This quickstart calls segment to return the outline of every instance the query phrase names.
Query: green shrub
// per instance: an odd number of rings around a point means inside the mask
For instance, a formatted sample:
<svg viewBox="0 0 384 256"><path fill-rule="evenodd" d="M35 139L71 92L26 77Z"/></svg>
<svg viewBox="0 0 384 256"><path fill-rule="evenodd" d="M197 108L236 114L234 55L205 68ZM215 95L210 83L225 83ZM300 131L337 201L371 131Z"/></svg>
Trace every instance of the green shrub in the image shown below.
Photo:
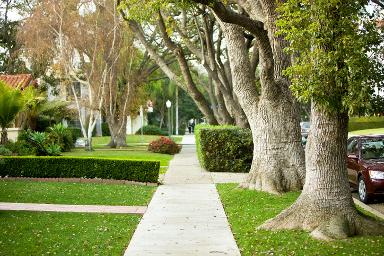
<svg viewBox="0 0 384 256"><path fill-rule="evenodd" d="M72 135L72 138L75 143L78 138L82 138L83 136L80 128L72 127L70 127L68 128Z"/></svg>
<svg viewBox="0 0 384 256"><path fill-rule="evenodd" d="M51 125L55 123L54 121L53 123L51 119L45 116L39 116L37 119L36 124L36 128L34 130L36 131L43 132L47 130Z"/></svg>
<svg viewBox="0 0 384 256"><path fill-rule="evenodd" d="M199 160L202 167L211 172L249 172L251 166L253 155L253 144L251 131L248 129L239 128L234 126L220 126L198 125L195 128L196 146Z"/></svg>
<svg viewBox="0 0 384 256"><path fill-rule="evenodd" d="M12 155L12 151L5 147L6 146L0 145L0 156L10 156Z"/></svg>
<svg viewBox="0 0 384 256"><path fill-rule="evenodd" d="M173 155L179 153L181 149L181 147L174 142L174 141L169 138L161 136L158 140L156 140L151 142L148 147L148 150L152 152L165 154L169 154Z"/></svg>
<svg viewBox="0 0 384 256"><path fill-rule="evenodd" d="M0 177L19 177L42 178L95 178L110 179L157 183L159 174L160 162L156 161L139 161L131 160L109 159L87 158L61 157L36 157L4 157L0 158Z"/></svg>
<svg viewBox="0 0 384 256"><path fill-rule="evenodd" d="M61 151L61 147L53 142L50 141L48 133L42 132L27 131L27 140L26 140L30 145L34 147L37 156L56 156L60 155Z"/></svg>
<svg viewBox="0 0 384 256"><path fill-rule="evenodd" d="M110 130L108 124L109 123L102 123L102 136L111 136Z"/></svg>
<svg viewBox="0 0 384 256"><path fill-rule="evenodd" d="M367 129L384 128L384 117L373 116L371 117L356 117L350 118L348 131L364 130Z"/></svg>
<svg viewBox="0 0 384 256"><path fill-rule="evenodd" d="M20 139L20 135L19 138L16 142L6 142L8 143L4 146L7 148L14 154L19 156L34 155L35 155L35 150L33 146L32 146L24 140Z"/></svg>
<svg viewBox="0 0 384 256"><path fill-rule="evenodd" d="M71 131L62 124L60 123L48 128L49 134L48 136L51 143L55 144L59 146L60 146L61 151L65 152L69 152L74 146L74 142L73 140Z"/></svg>
<svg viewBox="0 0 384 256"><path fill-rule="evenodd" d="M181 123L179 128L178 131L178 135L185 135L186 130L187 126L186 123Z"/></svg>
<svg viewBox="0 0 384 256"><path fill-rule="evenodd" d="M153 125L146 125L148 126L143 126L143 134L146 135L160 135L165 136L169 134L167 132L162 130L158 127ZM137 134L141 134L141 129L140 129L135 133Z"/></svg>

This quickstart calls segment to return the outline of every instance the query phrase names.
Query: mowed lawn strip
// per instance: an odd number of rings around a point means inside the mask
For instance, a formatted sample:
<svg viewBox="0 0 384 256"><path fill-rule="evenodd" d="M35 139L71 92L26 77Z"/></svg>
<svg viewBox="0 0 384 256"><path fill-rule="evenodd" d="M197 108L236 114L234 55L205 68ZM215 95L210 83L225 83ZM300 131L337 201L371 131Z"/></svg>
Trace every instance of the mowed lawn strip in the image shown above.
<svg viewBox="0 0 384 256"><path fill-rule="evenodd" d="M52 255L56 254L61 255L122 255L130 240L136 227L140 220L140 216L133 215L113 214L95 214L30 212L0 211L0 255Z"/></svg>
<svg viewBox="0 0 384 256"><path fill-rule="evenodd" d="M241 252L242 256L261 255L362 255L383 255L384 249L384 237L380 236L364 237L355 237L339 241L329 242L319 241L311 238L308 232L300 231L273 231L257 230L256 228L268 219L273 217L292 204L300 194L298 193L288 193L281 196L272 195L265 193L237 188L238 184L219 184L217 187L234 235Z"/></svg>
<svg viewBox="0 0 384 256"><path fill-rule="evenodd" d="M70 152L63 153L64 156L87 157L103 158L133 160L143 160L160 161L160 166L168 166L169 162L174 156L163 154L148 152L145 147L136 147L133 149L96 149L93 151L86 151L83 149L75 149Z"/></svg>
<svg viewBox="0 0 384 256"><path fill-rule="evenodd" d="M127 144L137 144L137 143L142 144L140 143L148 144L153 141L158 139L162 136L156 135L142 135L144 136L138 135L127 135L126 140ZM101 137L93 137L93 145L97 147L107 145L110 141L110 136L103 136ZM177 143L181 143L182 139L182 136L172 136L172 139Z"/></svg>
<svg viewBox="0 0 384 256"><path fill-rule="evenodd" d="M84 205L122 205L131 206L138 205L143 206L148 204L157 187L152 186L148 186L125 184L106 184L84 183L56 182L17 181L4 180L0 180L0 202L35 203L65 204Z"/></svg>
<svg viewBox="0 0 384 256"><path fill-rule="evenodd" d="M356 135L371 135L384 134L384 128L375 128L377 129L372 129L358 130L350 132L349 131L349 136Z"/></svg>

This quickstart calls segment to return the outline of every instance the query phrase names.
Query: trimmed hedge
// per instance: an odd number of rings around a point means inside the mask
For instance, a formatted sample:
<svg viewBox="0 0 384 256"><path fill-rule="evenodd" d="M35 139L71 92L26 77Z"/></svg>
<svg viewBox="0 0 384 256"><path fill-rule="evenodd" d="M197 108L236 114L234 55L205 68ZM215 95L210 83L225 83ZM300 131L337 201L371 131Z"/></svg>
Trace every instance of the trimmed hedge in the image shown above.
<svg viewBox="0 0 384 256"><path fill-rule="evenodd" d="M109 123L104 123L106 122L102 123L102 136L111 136L110 130L108 124Z"/></svg>
<svg viewBox="0 0 384 256"><path fill-rule="evenodd" d="M129 160L111 159L89 158L59 157L0 157L0 177L18 177L41 178L96 178L122 180L157 183L159 175L160 162L156 161L141 161Z"/></svg>
<svg viewBox="0 0 384 256"><path fill-rule="evenodd" d="M195 132L197 152L200 163L207 171L214 172L249 172L252 163L253 153L253 144L252 135L250 129L245 129L234 126L220 126L198 125L195 128Z"/></svg>
<svg viewBox="0 0 384 256"><path fill-rule="evenodd" d="M154 135L167 136L168 134L168 132L163 130L156 126L152 125L145 125L147 126L143 126L143 135ZM142 134L141 133L141 129L140 129L135 133L138 135Z"/></svg>
<svg viewBox="0 0 384 256"><path fill-rule="evenodd" d="M363 130L368 129L384 128L384 117L373 116L371 117L354 117L350 118L349 125L349 131Z"/></svg>

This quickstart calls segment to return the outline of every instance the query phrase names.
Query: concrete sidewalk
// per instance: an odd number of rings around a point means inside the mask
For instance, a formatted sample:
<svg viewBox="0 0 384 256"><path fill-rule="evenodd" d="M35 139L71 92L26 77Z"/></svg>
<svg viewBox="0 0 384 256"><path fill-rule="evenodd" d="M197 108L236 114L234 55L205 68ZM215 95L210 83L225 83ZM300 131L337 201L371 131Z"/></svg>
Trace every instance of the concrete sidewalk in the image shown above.
<svg viewBox="0 0 384 256"><path fill-rule="evenodd" d="M125 254L130 256L165 255L183 256L192 255L223 255L238 256L240 253L233 236L217 191L210 174L201 169L197 159L194 143L194 138L191 134L183 137L183 148L181 153L175 156L164 179L164 184L158 188L149 206L133 236Z"/></svg>
<svg viewBox="0 0 384 256"><path fill-rule="evenodd" d="M53 204L46 204L24 203L8 203L0 202L0 211L31 211L54 212L66 212L89 213L110 213L133 214L144 214L147 208L146 206L115 206L93 205L75 205Z"/></svg>

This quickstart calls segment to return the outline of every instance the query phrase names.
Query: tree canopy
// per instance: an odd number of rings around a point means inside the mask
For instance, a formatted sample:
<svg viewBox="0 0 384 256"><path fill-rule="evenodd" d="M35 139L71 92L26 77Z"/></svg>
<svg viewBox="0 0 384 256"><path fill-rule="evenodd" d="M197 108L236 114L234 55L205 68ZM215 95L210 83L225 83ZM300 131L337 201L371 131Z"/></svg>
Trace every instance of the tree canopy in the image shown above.
<svg viewBox="0 0 384 256"><path fill-rule="evenodd" d="M290 0L281 5L279 9L281 17L277 24L280 28L280 32L291 44L285 49L294 56L294 61L292 66L286 69L285 73L292 81L291 89L300 101L306 102L313 100L332 111L338 111L342 110L350 112L368 105L375 86L381 87L384 82L384 71L382 63L382 50L383 34L377 28L380 13L374 11L370 13L365 9L369 1L363 0L356 1L320 0L313 1L305 0Z"/></svg>

